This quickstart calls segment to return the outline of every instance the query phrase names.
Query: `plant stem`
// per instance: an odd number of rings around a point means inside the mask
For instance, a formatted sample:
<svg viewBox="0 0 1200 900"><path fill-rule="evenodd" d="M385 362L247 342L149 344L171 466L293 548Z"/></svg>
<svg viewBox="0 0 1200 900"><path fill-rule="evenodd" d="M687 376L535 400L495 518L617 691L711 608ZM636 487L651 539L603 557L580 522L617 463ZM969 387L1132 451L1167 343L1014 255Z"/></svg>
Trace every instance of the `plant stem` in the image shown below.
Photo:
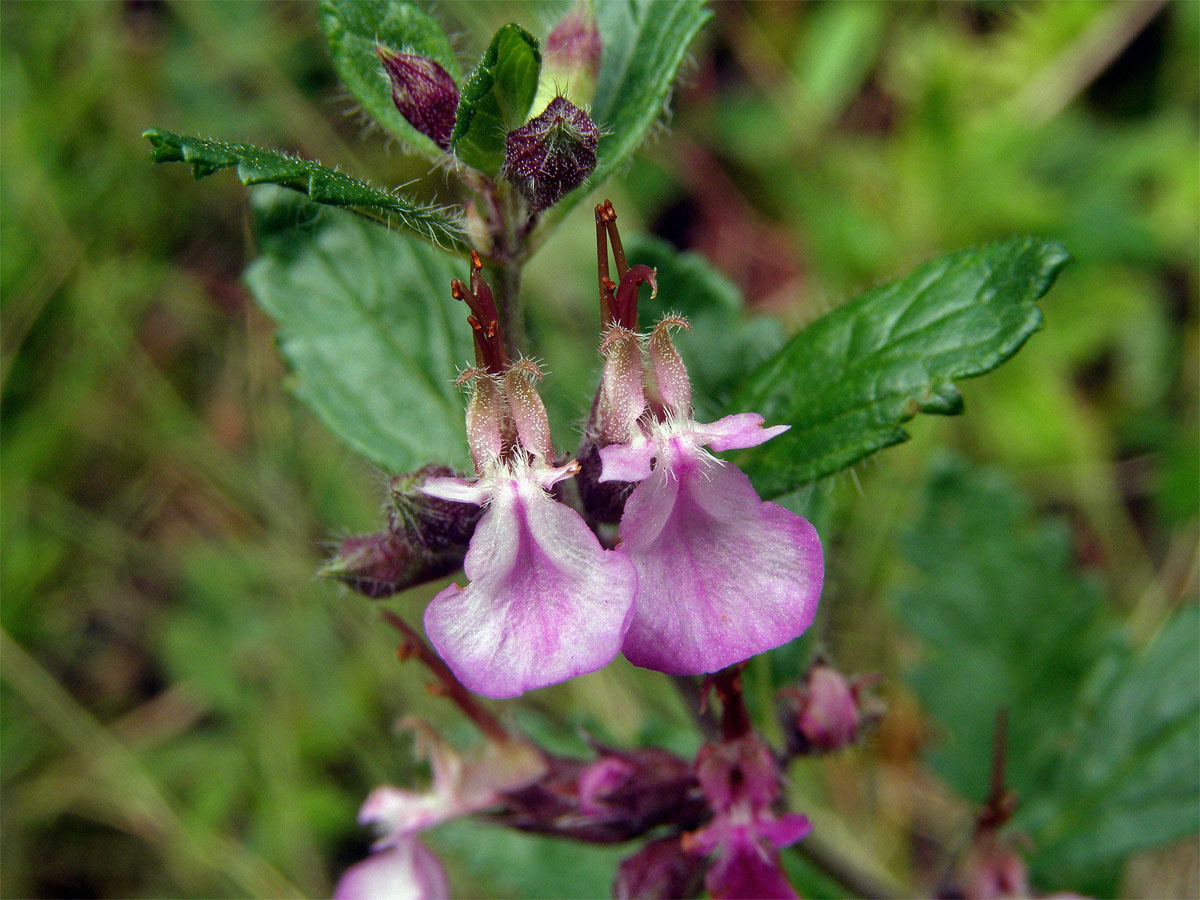
<svg viewBox="0 0 1200 900"><path fill-rule="evenodd" d="M863 870L821 839L819 835L812 833L792 847L792 851L803 857L846 889L848 894L868 900L884 900L911 897L910 893L900 885L874 873Z"/></svg>
<svg viewBox="0 0 1200 900"><path fill-rule="evenodd" d="M437 692L453 701L474 723L484 735L498 742L507 742L510 736L499 720L477 702L474 697L458 680L439 656L433 653L418 634L399 616L389 610L383 610L383 618L401 633L403 640L400 648L401 658L416 657L438 679Z"/></svg>

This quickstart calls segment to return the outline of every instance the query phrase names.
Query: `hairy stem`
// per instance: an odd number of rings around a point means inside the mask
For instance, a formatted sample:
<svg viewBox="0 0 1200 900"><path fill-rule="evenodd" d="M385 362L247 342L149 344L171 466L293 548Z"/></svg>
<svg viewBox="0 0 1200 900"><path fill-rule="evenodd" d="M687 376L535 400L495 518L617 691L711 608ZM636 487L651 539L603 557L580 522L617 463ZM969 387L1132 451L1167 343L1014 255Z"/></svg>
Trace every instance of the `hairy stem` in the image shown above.
<svg viewBox="0 0 1200 900"><path fill-rule="evenodd" d="M400 648L401 660L414 657L429 669L437 680L435 691L455 703L480 730L486 736L496 741L503 742L510 739L508 732L494 715L477 702L474 696L462 685L439 656L432 651L416 631L399 616L389 610L383 610L383 618L401 633L403 639Z"/></svg>

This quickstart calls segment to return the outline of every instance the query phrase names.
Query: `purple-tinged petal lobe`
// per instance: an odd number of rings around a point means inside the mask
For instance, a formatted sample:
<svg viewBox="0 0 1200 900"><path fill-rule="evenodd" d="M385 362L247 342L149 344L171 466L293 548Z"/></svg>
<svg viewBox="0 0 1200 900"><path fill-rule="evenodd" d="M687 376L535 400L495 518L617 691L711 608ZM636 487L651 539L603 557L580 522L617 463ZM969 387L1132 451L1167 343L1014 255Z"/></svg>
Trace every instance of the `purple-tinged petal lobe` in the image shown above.
<svg viewBox="0 0 1200 900"><path fill-rule="evenodd" d="M704 883L714 900L790 900L799 897L781 872L777 851L766 849L753 840L739 840L729 847L710 868Z"/></svg>
<svg viewBox="0 0 1200 900"><path fill-rule="evenodd" d="M600 448L599 453L603 467L599 480L601 482L619 481L632 482L641 481L650 477L652 472L651 464L656 452L654 444L643 443L637 446L626 444L614 444Z"/></svg>
<svg viewBox="0 0 1200 900"><path fill-rule="evenodd" d="M743 449L759 445L788 430L792 426L786 425L779 425L763 428L764 417L756 413L740 413L722 418L712 423L695 425L695 432L702 442L718 452L734 449Z"/></svg>
<svg viewBox="0 0 1200 900"><path fill-rule="evenodd" d="M445 500L481 505L487 501L491 494L490 488L480 483L477 479L471 480L455 477L439 477L428 479L419 489L430 496Z"/></svg>
<svg viewBox="0 0 1200 900"><path fill-rule="evenodd" d="M761 501L746 475L733 466L708 459L682 438L674 438L664 447L653 474L636 488L627 502L619 530L622 552L635 563L639 575L634 617L622 652L636 665L672 674L698 674L716 671L792 640L812 624L823 580L822 550L815 528L803 518L775 504Z"/></svg>
<svg viewBox="0 0 1200 900"><path fill-rule="evenodd" d="M531 478L514 478L497 481L491 503L477 527L463 566L471 582L465 590L453 584L434 597L424 614L427 634L451 669L467 688L493 698L511 697L602 668L618 653L631 616L637 578L634 568L623 556L603 549L576 511L551 499Z"/></svg>
<svg viewBox="0 0 1200 900"><path fill-rule="evenodd" d="M776 847L786 847L799 841L808 835L812 829L811 821L804 815L793 813L786 813L779 818L759 824L759 834Z"/></svg>
<svg viewBox="0 0 1200 900"><path fill-rule="evenodd" d="M386 849L374 853L366 859L350 867L339 879L333 894L334 900L448 900L449 887L445 872L439 860L424 844L414 838L407 838Z"/></svg>

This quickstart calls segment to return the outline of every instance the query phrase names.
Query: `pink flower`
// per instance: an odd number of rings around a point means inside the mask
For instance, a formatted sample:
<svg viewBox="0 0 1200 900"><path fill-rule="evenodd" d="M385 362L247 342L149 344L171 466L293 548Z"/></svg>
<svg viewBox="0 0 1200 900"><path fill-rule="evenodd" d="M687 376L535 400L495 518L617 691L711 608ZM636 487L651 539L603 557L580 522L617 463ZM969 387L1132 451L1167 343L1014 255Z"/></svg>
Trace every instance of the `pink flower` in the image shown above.
<svg viewBox="0 0 1200 900"><path fill-rule="evenodd" d="M537 780L546 772L546 759L533 746L516 740L486 742L470 759L458 754L423 723L408 723L417 733L419 750L430 757L433 781L429 791L415 791L383 785L373 790L359 811L359 824L376 828L381 834L368 858L345 871L334 890L335 900L390 900L395 897L417 900L437 900L448 897L447 877L437 857L416 837L420 832L444 822L499 805L502 791L519 789Z"/></svg>
<svg viewBox="0 0 1200 900"><path fill-rule="evenodd" d="M631 618L637 576L633 565L624 556L605 550L577 512L553 499L547 490L579 469L576 463L555 467L545 410L532 382L540 373L532 363L524 359L511 366L503 377L472 369L462 376L473 387L467 415L469 444L479 477L472 481L453 478L430 479L422 489L431 496L487 506L471 540L463 568L470 582L465 589L453 584L439 593L427 607L424 620L428 637L462 683L471 690L495 698L511 697L602 668L619 653Z"/></svg>
<svg viewBox="0 0 1200 900"><path fill-rule="evenodd" d="M753 413L735 414L706 425L692 419L690 386L686 370L670 339L670 328L687 324L676 316L661 320L648 341L653 378L647 380L649 414L641 418L630 441L604 446L599 452L603 465L601 481L640 482L626 501L619 529L620 551L635 564L638 576L637 600L623 651L633 664L673 674L710 673L788 642L803 632L813 620L823 580L822 550L816 531L807 520L773 503L761 501L745 473L707 453L755 446L785 431L788 426L762 427L763 417Z"/></svg>
<svg viewBox="0 0 1200 900"><path fill-rule="evenodd" d="M793 898L797 896L780 869L778 849L802 839L812 829L807 818L791 812L777 817L771 809L779 795L778 768L768 748L752 735L736 741L702 747L695 766L702 787L715 816L707 826L685 836L684 847L693 853L717 853L704 882L713 898Z"/></svg>
<svg viewBox="0 0 1200 900"><path fill-rule="evenodd" d="M335 887L334 900L448 900L449 890L446 874L438 858L421 842L414 837L405 837L346 870Z"/></svg>

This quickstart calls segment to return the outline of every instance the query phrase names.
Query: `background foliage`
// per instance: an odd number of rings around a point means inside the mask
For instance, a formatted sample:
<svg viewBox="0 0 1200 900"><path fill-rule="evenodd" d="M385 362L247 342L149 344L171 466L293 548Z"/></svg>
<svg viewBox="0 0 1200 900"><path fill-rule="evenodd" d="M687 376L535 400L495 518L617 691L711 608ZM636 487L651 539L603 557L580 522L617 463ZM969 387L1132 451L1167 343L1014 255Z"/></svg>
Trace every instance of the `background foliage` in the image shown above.
<svg viewBox="0 0 1200 900"><path fill-rule="evenodd" d="M722 275L687 257L661 301L697 316L697 332L682 339L715 408L735 390L707 348L732 333L747 365L800 326L865 289L946 251L1029 232L1059 240L1076 258L1041 305L1047 326L1003 369L960 385L967 416L918 418L907 426L914 439L785 499L815 518L828 551L829 581L812 636L754 663L747 681L766 727L774 688L794 679L818 642L846 669L881 671L890 715L866 746L793 769L792 799L844 853L917 890L937 880L922 849L962 842L986 777L991 711L1002 702L1024 710L1009 773L1025 801L1016 826L1033 837L1036 884L1108 895L1196 895L1194 776L1197 666L1195 612L1197 561L1198 5L1079 4L721 4L694 48L672 122L608 188L627 236L641 231L705 257ZM5 825L0 848L0 892L7 896L274 896L323 893L368 844L352 816L370 785L413 778L410 749L392 723L409 712L461 728L396 660L373 606L311 576L336 535L374 528L384 479L298 403L276 345L297 369L322 362L314 337L272 325L253 304L241 272L257 253L249 236L251 203L233 176L193 185L185 167L152 167L140 132L150 125L286 148L382 186L421 179L427 166L361 126L330 64L312 4L26 4L0 6L2 303L0 759ZM593 231L583 203L534 259L525 279L561 445L572 445L594 377ZM569 741L576 725L619 744L649 741L690 753L698 739L662 678L620 664L508 707L530 731ZM463 895L594 896L620 850L576 848L462 822L435 835ZM452 3L443 8L461 62L476 57L495 28L512 18L543 34L552 8ZM409 187L425 201L453 199L438 175ZM462 331L409 348L414 356L466 345ZM836 891L797 862L796 881L809 896ZM392 606L416 618L433 587L399 598ZM289 246L267 240L254 273L276 264ZM455 399L447 381L423 386L433 407ZM381 302L388 285L364 282L361 311ZM664 244L641 240L639 253L665 259ZM414 378L408 358L393 354L398 379Z"/></svg>

